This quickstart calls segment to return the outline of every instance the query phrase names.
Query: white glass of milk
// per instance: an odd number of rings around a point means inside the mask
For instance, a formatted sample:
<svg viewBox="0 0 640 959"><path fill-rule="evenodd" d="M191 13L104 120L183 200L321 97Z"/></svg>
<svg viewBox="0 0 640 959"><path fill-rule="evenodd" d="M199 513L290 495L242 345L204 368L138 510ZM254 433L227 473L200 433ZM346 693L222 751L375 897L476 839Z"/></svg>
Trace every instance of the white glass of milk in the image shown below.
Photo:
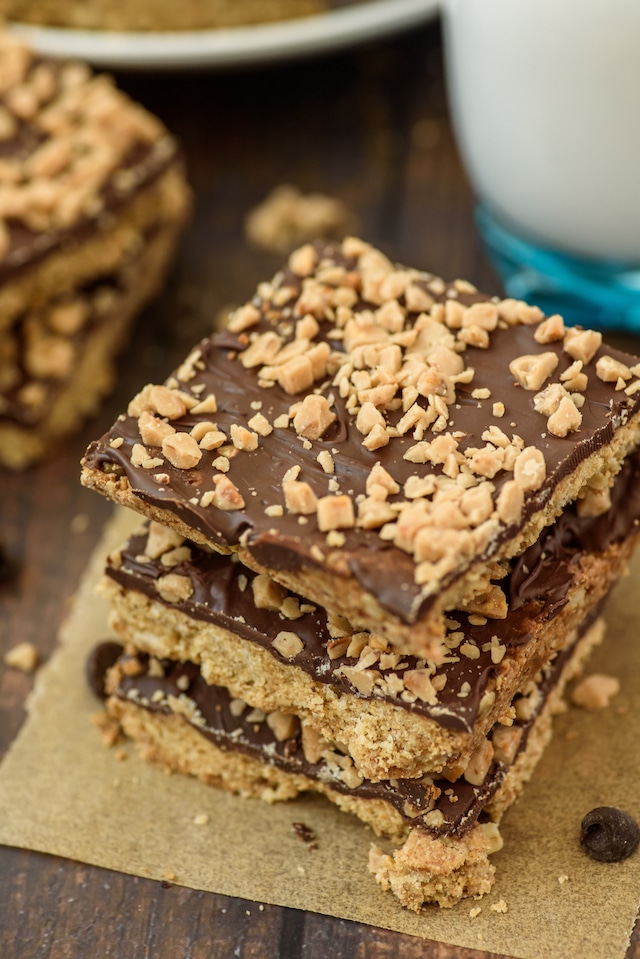
<svg viewBox="0 0 640 959"><path fill-rule="evenodd" d="M444 31L448 86L454 125L462 157L480 204L477 223L510 294L539 302L544 308L562 311L574 322L586 321L640 330L640 0L444 0Z"/></svg>

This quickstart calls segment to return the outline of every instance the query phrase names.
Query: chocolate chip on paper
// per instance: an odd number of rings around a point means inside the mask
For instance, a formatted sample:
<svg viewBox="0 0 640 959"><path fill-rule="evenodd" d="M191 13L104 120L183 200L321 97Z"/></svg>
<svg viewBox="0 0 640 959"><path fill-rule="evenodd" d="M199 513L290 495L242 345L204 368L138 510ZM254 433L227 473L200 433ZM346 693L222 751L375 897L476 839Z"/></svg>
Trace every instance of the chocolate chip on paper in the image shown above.
<svg viewBox="0 0 640 959"><path fill-rule="evenodd" d="M592 858L602 862L619 862L632 855L640 843L640 827L631 815L616 807L605 806L592 809L582 820L580 841L583 848Z"/></svg>

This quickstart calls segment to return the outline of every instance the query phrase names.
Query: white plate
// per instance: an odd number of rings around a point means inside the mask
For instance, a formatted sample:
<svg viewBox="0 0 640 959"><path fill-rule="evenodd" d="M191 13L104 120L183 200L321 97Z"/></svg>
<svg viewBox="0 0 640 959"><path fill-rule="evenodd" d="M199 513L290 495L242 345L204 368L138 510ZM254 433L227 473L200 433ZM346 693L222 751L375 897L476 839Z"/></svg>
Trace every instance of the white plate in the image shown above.
<svg viewBox="0 0 640 959"><path fill-rule="evenodd" d="M38 52L56 56L81 58L97 66L110 68L163 69L214 66L218 67L256 63L322 53L406 29L434 18L439 10L440 0L368 0L354 6L304 18L248 27L187 32L123 33L74 30L11 24L11 30L25 39Z"/></svg>

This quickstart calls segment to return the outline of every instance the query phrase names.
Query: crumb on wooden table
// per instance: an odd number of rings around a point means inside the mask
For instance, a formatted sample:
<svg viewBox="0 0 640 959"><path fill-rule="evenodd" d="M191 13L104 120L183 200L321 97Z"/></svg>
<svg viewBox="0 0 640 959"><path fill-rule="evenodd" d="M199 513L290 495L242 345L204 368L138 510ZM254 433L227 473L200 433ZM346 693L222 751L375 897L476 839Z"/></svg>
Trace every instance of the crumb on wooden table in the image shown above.
<svg viewBox="0 0 640 959"><path fill-rule="evenodd" d="M18 644L7 651L4 656L4 662L6 666L28 673L34 673L39 664L39 655L34 645L31 642L25 641Z"/></svg>
<svg viewBox="0 0 640 959"><path fill-rule="evenodd" d="M318 237L339 236L353 229L356 224L355 218L348 210L342 200L320 193L303 193L296 187L286 183L274 188L262 203L250 210L245 219L245 236L249 244L268 252L283 254L289 252L300 244Z"/></svg>

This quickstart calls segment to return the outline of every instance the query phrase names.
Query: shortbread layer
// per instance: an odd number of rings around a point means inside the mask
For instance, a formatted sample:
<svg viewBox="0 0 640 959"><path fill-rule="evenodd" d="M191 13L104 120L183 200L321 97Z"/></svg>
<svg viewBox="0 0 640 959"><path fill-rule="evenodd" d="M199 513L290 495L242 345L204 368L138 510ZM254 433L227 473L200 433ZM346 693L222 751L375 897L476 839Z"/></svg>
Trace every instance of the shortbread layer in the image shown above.
<svg viewBox="0 0 640 959"><path fill-rule="evenodd" d="M506 616L509 603L499 585L509 559L522 553L571 501L579 500L581 512L595 513L607 508L609 483L640 439L638 360L602 345L600 333L566 329L560 317L544 318L537 309L511 300L487 299L464 281L448 284L430 274L394 266L382 253L353 238L342 243L309 245L293 253L287 266L231 317L228 331L201 342L163 387L145 387L109 432L87 450L82 482L213 550L236 552L244 564L348 620L357 628L380 633L400 651L433 658L442 653L446 611L462 609L500 620Z"/></svg>

